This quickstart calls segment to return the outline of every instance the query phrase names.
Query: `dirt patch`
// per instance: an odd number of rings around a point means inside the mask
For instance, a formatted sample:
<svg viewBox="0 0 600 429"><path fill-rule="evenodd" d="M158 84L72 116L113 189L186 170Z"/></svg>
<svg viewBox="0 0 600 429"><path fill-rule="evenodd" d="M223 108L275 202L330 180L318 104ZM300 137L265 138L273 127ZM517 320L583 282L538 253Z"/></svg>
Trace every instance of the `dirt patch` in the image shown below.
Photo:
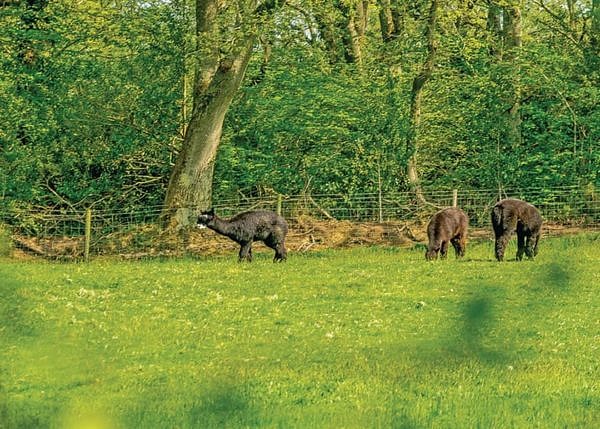
<svg viewBox="0 0 600 429"><path fill-rule="evenodd" d="M288 246L291 250L300 251L306 251L310 249L338 248L358 246L380 245L401 246L410 246L423 239L420 228L403 222L387 222L381 223L367 222L359 223L347 221L337 221L333 220L323 221L310 218L300 218L290 225L290 231L288 235Z"/></svg>
<svg viewBox="0 0 600 429"><path fill-rule="evenodd" d="M301 216L289 224L290 228L286 240L286 245L289 252L303 252L335 248L341 248L357 246L382 245L410 247L424 238L418 229L416 235L412 232L412 228L405 223L397 222L375 223L358 223L347 221L337 221L333 220L323 221ZM213 254L236 253L239 249L239 245L226 237L221 236L208 229L191 231L187 247L189 252L196 254ZM260 249L263 245L256 243L255 248Z"/></svg>
<svg viewBox="0 0 600 429"><path fill-rule="evenodd" d="M14 245L13 256L21 257L36 256L54 259L67 258L67 259L76 258L83 255L84 247L84 241L83 237L71 238L73 237L62 237L40 238L36 237L12 236Z"/></svg>

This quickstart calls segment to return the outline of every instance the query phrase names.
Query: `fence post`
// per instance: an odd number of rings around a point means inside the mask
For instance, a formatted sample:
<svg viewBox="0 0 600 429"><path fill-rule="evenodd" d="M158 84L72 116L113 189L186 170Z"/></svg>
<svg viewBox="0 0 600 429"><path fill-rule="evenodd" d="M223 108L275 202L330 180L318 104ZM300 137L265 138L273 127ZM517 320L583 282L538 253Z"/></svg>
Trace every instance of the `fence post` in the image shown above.
<svg viewBox="0 0 600 429"><path fill-rule="evenodd" d="M281 216L282 210L282 194L278 194L277 197L277 202L276 213Z"/></svg>
<svg viewBox="0 0 600 429"><path fill-rule="evenodd" d="M458 193L457 189L453 189L453 207L457 207L458 199Z"/></svg>
<svg viewBox="0 0 600 429"><path fill-rule="evenodd" d="M85 231L84 258L85 262L89 262L90 245L91 239L91 225L92 213L91 208L87 208L85 215Z"/></svg>
<svg viewBox="0 0 600 429"><path fill-rule="evenodd" d="M378 159L377 167L378 181L378 219L379 223L383 223L383 207L382 188L381 167L381 156L379 156Z"/></svg>

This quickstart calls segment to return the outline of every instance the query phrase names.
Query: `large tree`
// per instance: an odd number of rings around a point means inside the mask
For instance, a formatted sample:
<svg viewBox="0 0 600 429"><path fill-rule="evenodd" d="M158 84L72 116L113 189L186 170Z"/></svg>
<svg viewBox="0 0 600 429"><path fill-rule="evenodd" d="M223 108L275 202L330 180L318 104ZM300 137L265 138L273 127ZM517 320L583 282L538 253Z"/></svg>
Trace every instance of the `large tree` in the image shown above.
<svg viewBox="0 0 600 429"><path fill-rule="evenodd" d="M171 174L166 196L163 217L167 222L169 227L177 228L188 225L194 213L211 205L213 174L216 155L221 139L224 118L243 79L254 48L260 36L261 26L275 9L285 3L285 0L247 1L243 2L220 0L196 0L196 9L197 69L193 93L193 109L186 129L182 146Z"/></svg>

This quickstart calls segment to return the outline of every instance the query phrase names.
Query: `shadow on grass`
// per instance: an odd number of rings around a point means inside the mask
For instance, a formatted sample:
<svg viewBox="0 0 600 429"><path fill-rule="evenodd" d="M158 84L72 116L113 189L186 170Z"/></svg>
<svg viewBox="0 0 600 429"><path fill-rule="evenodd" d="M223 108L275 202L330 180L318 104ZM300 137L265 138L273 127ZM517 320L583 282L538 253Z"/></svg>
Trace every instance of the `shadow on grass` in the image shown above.
<svg viewBox="0 0 600 429"><path fill-rule="evenodd" d="M2 385L0 385L0 428L26 429L35 428L47 428L52 427L56 417L59 413L60 408L57 401L52 401L22 397L18 398L10 397L4 390Z"/></svg>
<svg viewBox="0 0 600 429"><path fill-rule="evenodd" d="M540 287L548 287L555 292L568 292L573 281L573 273L566 267L564 263L551 262L539 280Z"/></svg>
<svg viewBox="0 0 600 429"><path fill-rule="evenodd" d="M251 393L248 384L242 380L236 380L231 376L218 376L207 382L191 387L186 381L182 385L169 388L149 391L139 397L133 404L122 411L121 421L125 427L148 427L211 428L240 427L254 426L260 417L251 400Z"/></svg>
<svg viewBox="0 0 600 429"><path fill-rule="evenodd" d="M453 322L448 324L448 328L431 339L423 342L415 352L424 361L433 364L445 364L458 363L471 360L477 361L488 365L499 365L504 364L511 359L514 352L510 339L510 334L500 339L490 333L499 326L499 318L497 314L497 296L499 292L495 288L491 291L480 292L460 305L458 317ZM503 330L508 332L504 326Z"/></svg>
<svg viewBox="0 0 600 429"><path fill-rule="evenodd" d="M257 419L257 414L250 401L250 396L247 386L243 384L237 386L233 380L227 378L213 381L190 406L186 413L187 415L187 423L194 427L216 427L247 426Z"/></svg>
<svg viewBox="0 0 600 429"><path fill-rule="evenodd" d="M464 354L468 357L474 357L481 361L489 364L504 363L508 358L508 350L502 343L498 343L495 338L488 342L490 332L498 325L498 318L496 314L495 299L488 295L483 294L474 297L464 303L461 309L461 316L458 323L457 333L449 336L450 340L448 347L457 355Z"/></svg>
<svg viewBox="0 0 600 429"><path fill-rule="evenodd" d="M412 419L407 415L403 413L396 414L392 415L391 427L395 429L415 429L421 427Z"/></svg>
<svg viewBox="0 0 600 429"><path fill-rule="evenodd" d="M492 258L474 258L466 257L459 260L457 261L460 262L464 262L462 263L471 262L490 262L488 263L497 262Z"/></svg>
<svg viewBox="0 0 600 429"><path fill-rule="evenodd" d="M0 289L0 325L5 333L16 336L27 337L35 336L37 332L31 310L32 305L26 295L26 287L12 278L6 273L0 272L0 276L3 280Z"/></svg>
<svg viewBox="0 0 600 429"><path fill-rule="evenodd" d="M535 270L518 280L518 284L524 284L522 291L517 291L517 302L511 290L513 283L477 286L475 293L458 304L456 316L446 320L444 327L437 332L431 332L430 337L419 342L410 355L419 362L437 366L444 365L461 364L467 361L476 361L486 365L505 365L524 359L532 358L532 350L520 346L519 336L523 329L522 320L512 320L509 315L511 311L503 306L515 305L524 307L532 317L531 326L544 323L545 317L562 304L561 295L569 293L576 274L562 261L558 262L554 261L543 265L535 264ZM507 299L507 293L511 295L511 299ZM534 317L539 313L539 318Z"/></svg>

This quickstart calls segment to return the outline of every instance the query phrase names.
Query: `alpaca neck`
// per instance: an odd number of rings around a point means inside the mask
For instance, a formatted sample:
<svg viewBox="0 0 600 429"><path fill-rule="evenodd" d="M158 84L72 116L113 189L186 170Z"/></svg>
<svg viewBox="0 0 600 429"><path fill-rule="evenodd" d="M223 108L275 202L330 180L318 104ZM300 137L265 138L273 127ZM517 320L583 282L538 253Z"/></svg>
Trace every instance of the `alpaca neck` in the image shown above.
<svg viewBox="0 0 600 429"><path fill-rule="evenodd" d="M207 227L222 235L226 235L227 236L230 234L231 230L231 224L229 221L221 219L215 216L210 224L207 225Z"/></svg>

